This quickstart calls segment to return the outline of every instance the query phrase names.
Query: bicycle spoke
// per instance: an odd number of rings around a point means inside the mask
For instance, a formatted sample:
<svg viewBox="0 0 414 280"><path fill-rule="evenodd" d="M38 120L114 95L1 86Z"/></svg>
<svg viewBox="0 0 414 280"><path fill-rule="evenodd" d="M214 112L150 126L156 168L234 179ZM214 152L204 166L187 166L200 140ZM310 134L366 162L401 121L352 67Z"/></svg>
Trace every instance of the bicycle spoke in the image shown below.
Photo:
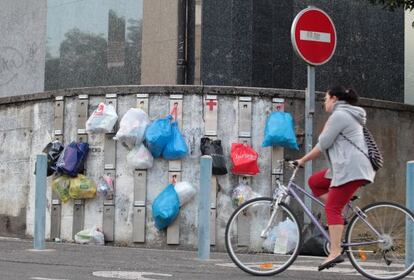
<svg viewBox="0 0 414 280"><path fill-rule="evenodd" d="M399 279L410 273L414 268L414 263L407 264L406 247L406 228L414 225L414 218L412 214L403 207L393 203L375 203L363 209L367 217L366 220L380 234L379 238L372 232L362 219L358 217L354 218L350 223L346 235L347 243L350 243L348 254L351 262L360 273L369 278L374 279ZM352 243L361 242L369 242L378 240L379 239L384 242L374 244L353 246Z"/></svg>
<svg viewBox="0 0 414 280"><path fill-rule="evenodd" d="M279 205L273 219L270 221L272 214L271 208L273 200L265 198L258 198L246 203L236 210L231 217L227 225L225 242L229 255L238 267L245 271L254 275L270 275L278 273L287 268L296 259L300 244L300 228L294 215L285 205ZM262 238L260 233L264 232L269 224L268 235Z"/></svg>

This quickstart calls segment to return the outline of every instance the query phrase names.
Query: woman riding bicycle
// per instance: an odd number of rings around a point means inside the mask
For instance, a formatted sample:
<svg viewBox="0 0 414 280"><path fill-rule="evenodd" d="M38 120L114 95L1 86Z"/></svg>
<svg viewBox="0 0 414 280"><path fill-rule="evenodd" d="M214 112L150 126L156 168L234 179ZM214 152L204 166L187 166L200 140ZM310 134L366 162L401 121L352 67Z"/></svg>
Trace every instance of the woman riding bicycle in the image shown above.
<svg viewBox="0 0 414 280"><path fill-rule="evenodd" d="M364 139L363 130L366 120L366 111L360 107L354 106L358 101L358 95L351 89L346 89L342 86L337 86L329 89L326 93L324 100L325 111L331 114L324 126L323 130L319 136L317 145L307 154L296 161L300 166L304 166L305 162L312 160L323 154L327 160L329 168L315 173L310 177L308 183L314 195L320 198L325 204L325 211L329 228L329 233L331 242L329 255L325 260L318 268L320 270L327 268L344 261L342 254L341 241L344 224L342 213L344 206L349 202L356 190L360 187L374 181L375 172L369 160L364 153L367 153L367 147Z"/></svg>

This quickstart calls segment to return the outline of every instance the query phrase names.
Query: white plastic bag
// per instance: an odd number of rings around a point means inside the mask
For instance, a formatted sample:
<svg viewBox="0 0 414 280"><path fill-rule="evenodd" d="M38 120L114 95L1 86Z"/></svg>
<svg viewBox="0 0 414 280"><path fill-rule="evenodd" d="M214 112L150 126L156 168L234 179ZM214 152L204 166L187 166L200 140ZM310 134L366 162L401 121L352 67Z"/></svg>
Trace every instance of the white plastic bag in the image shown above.
<svg viewBox="0 0 414 280"><path fill-rule="evenodd" d="M153 157L152 155L146 147L142 144L138 145L140 146L136 146L128 153L127 158L127 164L131 167L135 169L148 169L152 167L153 165Z"/></svg>
<svg viewBox="0 0 414 280"><path fill-rule="evenodd" d="M272 252L278 254L284 254L291 253L297 245L298 239L298 229L296 224L287 217L286 220L282 221L276 226L272 228L263 244L263 248L268 252Z"/></svg>
<svg viewBox="0 0 414 280"><path fill-rule="evenodd" d="M144 138L145 130L148 125L150 121L147 114L141 109L137 108L130 108L125 114L122 118L120 122L120 126L118 131L114 138L116 140L120 141L124 146L130 150L137 146L141 144Z"/></svg>
<svg viewBox="0 0 414 280"><path fill-rule="evenodd" d="M190 184L187 182L179 182L175 184L175 189L179 197L180 202L180 206L182 206L188 202L193 198L196 193L196 191L194 187Z"/></svg>
<svg viewBox="0 0 414 280"><path fill-rule="evenodd" d="M100 177L97 184L97 194L107 199L112 199L114 193L113 180L111 177L104 175Z"/></svg>
<svg viewBox="0 0 414 280"><path fill-rule="evenodd" d="M103 103L100 103L97 108L92 114L89 118L86 123L86 132L90 134L93 133L107 133L111 132L118 118L115 108L111 105L107 105Z"/></svg>
<svg viewBox="0 0 414 280"><path fill-rule="evenodd" d="M251 187L246 184L242 182L240 184L236 186L232 192L231 198L234 206L237 207L247 201L257 197L260 197L260 195L252 190Z"/></svg>
<svg viewBox="0 0 414 280"><path fill-rule="evenodd" d="M105 243L104 239L104 235L99 229L97 226L92 227L94 228L89 229L85 229L75 234L75 242L81 244L87 244L104 245Z"/></svg>

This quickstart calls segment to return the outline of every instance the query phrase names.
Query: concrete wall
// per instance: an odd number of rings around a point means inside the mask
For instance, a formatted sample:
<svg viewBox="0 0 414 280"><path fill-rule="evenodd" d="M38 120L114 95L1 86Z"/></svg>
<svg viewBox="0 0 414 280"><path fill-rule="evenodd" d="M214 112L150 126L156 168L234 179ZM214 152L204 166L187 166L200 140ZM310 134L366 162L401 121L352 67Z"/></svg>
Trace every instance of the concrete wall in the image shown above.
<svg viewBox="0 0 414 280"><path fill-rule="evenodd" d="M53 131L54 95L65 95L65 119L64 138L66 144L76 138L76 99L79 94L89 94L89 114L104 97L108 93L118 93L118 111L120 116L136 104L135 93L150 93L149 108L151 120L168 114L169 94L179 93L184 95L183 106L183 131L190 150L189 156L182 161L182 180L190 182L195 188L199 188L199 175L200 139L204 133L203 107L202 94L218 94L218 136L222 141L225 154L229 155L231 143L237 141L238 124L238 96L252 96L252 121L253 125L252 138L253 146L260 155L259 162L261 173L252 179L253 190L263 195L269 195L271 180L270 170L271 152L270 148L262 148L263 132L266 118L272 109L272 97L286 98L285 111L292 112L300 133L304 129L304 95L302 91L252 88L212 87L183 86L179 87L143 86L129 86L127 87L105 87L65 90L41 93L29 96L0 98L0 218L0 235L23 235L32 236L34 220L34 178L33 173L35 157L50 139ZM372 131L385 156L385 167L379 172L375 183L362 190L361 205L374 201L387 200L405 203L405 162L412 159L414 152L412 141L414 137L414 106L382 101L363 99L360 104L368 111L368 126ZM133 197L133 172L126 164L126 149L121 145L117 145L117 152L115 230L115 242L132 245ZM166 247L166 233L157 231L152 222L151 205L156 196L168 183L168 161L156 158L153 169L148 170L147 189L147 236L145 245L151 247ZM233 210L230 197L231 190L238 182L237 176L229 174L218 178L216 233L216 249L224 249L224 234L226 223ZM197 201L195 199L180 210L180 246L195 247L197 242ZM103 136L89 136L89 144L94 148L89 155L87 163L87 175L96 180L103 173ZM86 202L85 211L85 228L95 225L102 226L103 201L100 197ZM66 240L72 240L73 201L63 205L62 212L61 237ZM328 115L322 111L322 93L318 98L315 119L315 135L320 131ZM51 190L49 177L46 235L50 235ZM296 158L303 154L303 146L299 152L285 151L285 157ZM324 167L323 159L315 161L314 170ZM298 182L302 182L301 173Z"/></svg>
<svg viewBox="0 0 414 280"><path fill-rule="evenodd" d="M176 84L177 47L178 37L177 31L178 11L178 0L144 0L143 24L142 43L141 81L141 84Z"/></svg>
<svg viewBox="0 0 414 280"><path fill-rule="evenodd" d="M414 11L408 11L408 9L405 13L405 46L404 50L405 54L405 66L404 70L405 75L404 92L404 103L410 104L414 104Z"/></svg>
<svg viewBox="0 0 414 280"><path fill-rule="evenodd" d="M45 40L46 42L46 0L33 1L19 0L3 0L1 3L1 9L2 13L0 19L0 38L2 38L0 42L0 97L25 94L42 91L44 90Z"/></svg>

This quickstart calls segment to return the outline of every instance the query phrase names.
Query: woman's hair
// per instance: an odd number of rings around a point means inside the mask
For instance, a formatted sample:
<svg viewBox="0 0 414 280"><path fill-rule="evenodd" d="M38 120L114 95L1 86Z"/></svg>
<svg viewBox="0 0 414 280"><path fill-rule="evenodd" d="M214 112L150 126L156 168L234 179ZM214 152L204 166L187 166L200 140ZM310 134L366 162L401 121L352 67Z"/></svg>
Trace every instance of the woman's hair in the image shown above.
<svg viewBox="0 0 414 280"><path fill-rule="evenodd" d="M350 104L353 105L357 104L359 97L355 90L354 90L351 88L346 89L344 86L335 86L328 89L327 92L330 96L335 96L339 99L337 100L341 100L345 101Z"/></svg>

